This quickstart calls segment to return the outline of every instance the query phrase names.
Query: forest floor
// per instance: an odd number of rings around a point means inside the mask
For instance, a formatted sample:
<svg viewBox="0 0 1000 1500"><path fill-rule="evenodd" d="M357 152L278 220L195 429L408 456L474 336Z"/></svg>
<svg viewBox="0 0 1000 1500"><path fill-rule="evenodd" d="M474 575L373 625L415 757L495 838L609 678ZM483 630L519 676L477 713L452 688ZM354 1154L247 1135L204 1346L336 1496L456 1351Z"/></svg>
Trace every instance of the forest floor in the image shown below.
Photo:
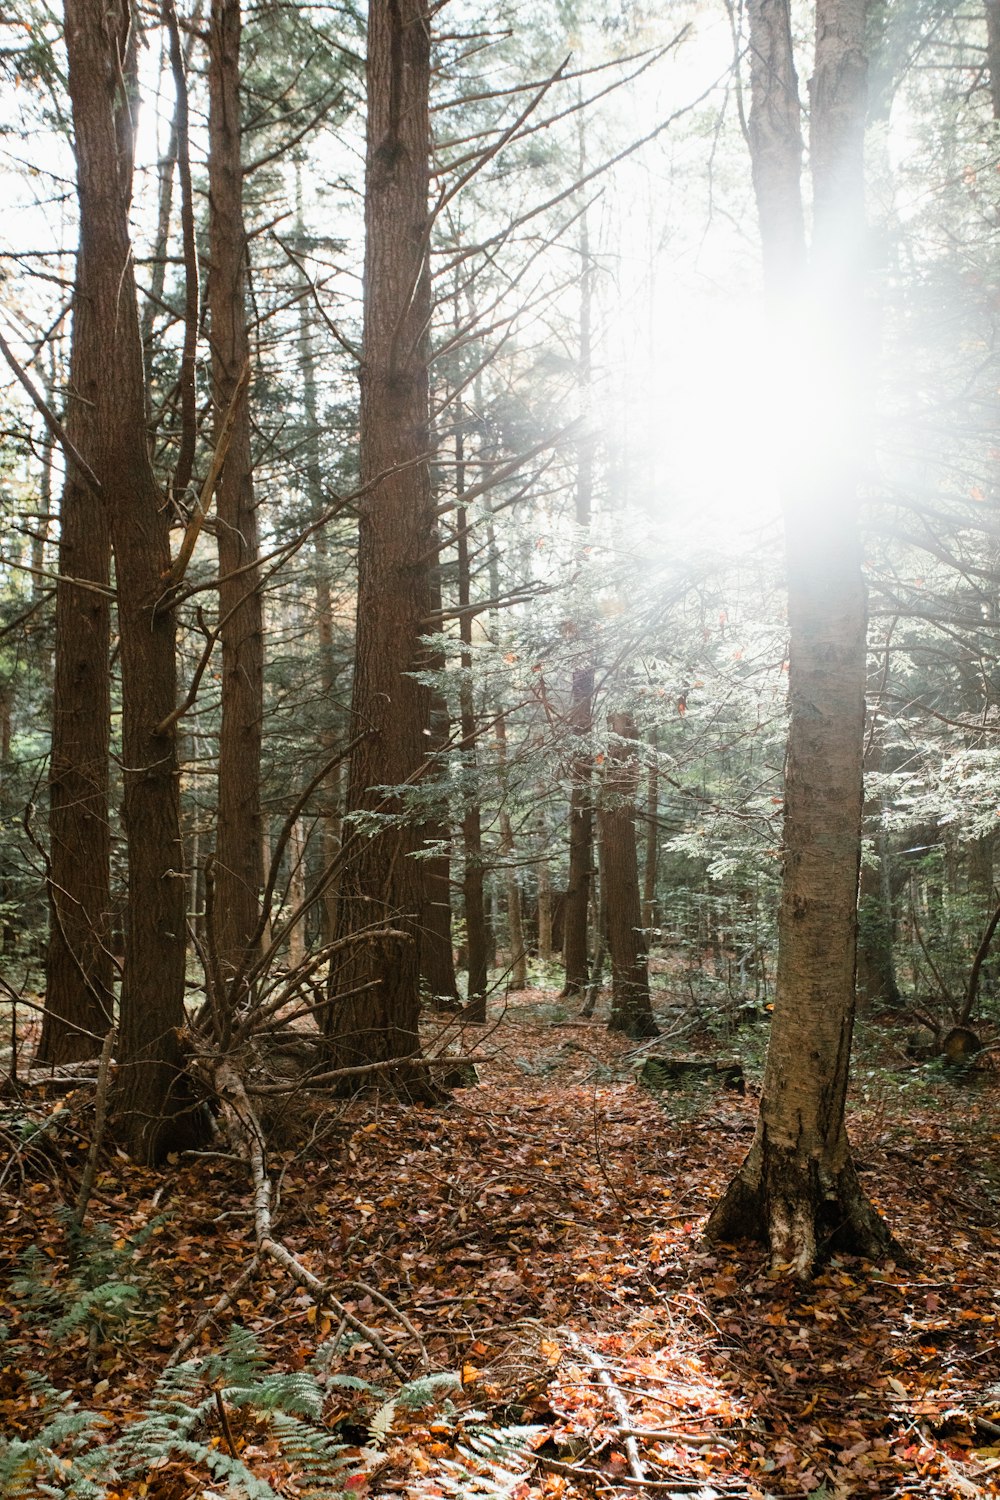
<svg viewBox="0 0 1000 1500"><path fill-rule="evenodd" d="M868 1026L859 1051L850 1127L863 1180L910 1259L876 1266L836 1256L807 1289L771 1277L757 1247L706 1248L703 1219L752 1139L762 1035L752 1026L721 1042L691 1034L656 1049L745 1057L748 1096L705 1082L653 1093L636 1081L636 1048L541 989L517 995L487 1028L465 1027L460 1048L482 1053L478 1082L441 1107L406 1107L374 1096L320 1107L299 1099L276 1126L268 1164L280 1186L278 1234L415 1377L452 1371L452 1382L425 1380L392 1407L385 1400L401 1384L372 1343L340 1340L332 1368L358 1378L358 1389L330 1386L321 1421L343 1444L345 1491L365 1495L554 1497L672 1495L739 1497L967 1496L1000 1494L1000 1085L995 1052L962 1084L929 1067L905 1068L896 1030ZM110 1436L137 1419L170 1352L248 1263L254 1249L249 1184L244 1169L223 1154L187 1157L155 1173L106 1151L90 1208L91 1232L72 1258L59 1208L74 1201L81 1166L66 1161L66 1140L85 1157L90 1103L53 1097L45 1108L63 1111L59 1151L25 1145L0 1166L0 1371L0 1430L29 1437L39 1418L31 1367L107 1421ZM234 1320L252 1332L269 1370L300 1371L343 1326L273 1266L263 1266L204 1331L191 1359L222 1348ZM311 1493L294 1461L246 1408L228 1414L221 1390L204 1420L212 1448L229 1451L281 1496ZM123 1499L188 1500L231 1493L182 1453L112 1491ZM86 1294L118 1281L131 1295Z"/></svg>

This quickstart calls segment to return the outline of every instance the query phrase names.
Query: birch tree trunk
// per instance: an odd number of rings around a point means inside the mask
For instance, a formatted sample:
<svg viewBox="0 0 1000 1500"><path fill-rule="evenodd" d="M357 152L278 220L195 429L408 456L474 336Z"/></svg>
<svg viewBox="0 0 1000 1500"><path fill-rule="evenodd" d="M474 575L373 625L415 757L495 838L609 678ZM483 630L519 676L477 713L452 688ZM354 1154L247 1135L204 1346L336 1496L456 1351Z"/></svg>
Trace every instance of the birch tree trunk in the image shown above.
<svg viewBox="0 0 1000 1500"><path fill-rule="evenodd" d="M809 313L812 421L807 432L788 432L783 487L787 558L790 720L786 768L783 886L780 911L777 992L757 1129L749 1154L708 1222L713 1239L755 1236L769 1245L773 1266L805 1278L828 1246L873 1256L891 1245L889 1233L860 1187L843 1122L853 1027L865 703L867 614L857 522L864 360L861 337L864 235L863 150L866 101L865 0L817 0L815 72L810 86L814 226L811 264L807 278L801 204L799 107L787 0L751 0L751 148L773 334L781 348L782 320ZM788 371L789 392L803 371Z"/></svg>

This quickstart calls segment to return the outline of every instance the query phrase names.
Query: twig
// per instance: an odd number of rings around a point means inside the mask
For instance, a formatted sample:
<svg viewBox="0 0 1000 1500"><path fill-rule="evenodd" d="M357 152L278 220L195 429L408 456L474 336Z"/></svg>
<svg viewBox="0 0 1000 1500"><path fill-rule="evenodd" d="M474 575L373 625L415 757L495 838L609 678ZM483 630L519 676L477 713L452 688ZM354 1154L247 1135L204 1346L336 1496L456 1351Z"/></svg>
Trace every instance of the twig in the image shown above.
<svg viewBox="0 0 1000 1500"><path fill-rule="evenodd" d="M588 1362L596 1372L600 1383L608 1393L617 1418L616 1431L623 1439L630 1472L633 1480L643 1486L647 1485L644 1466L639 1451L638 1442L631 1430L631 1420L628 1405L622 1393L615 1383L608 1367L599 1355L582 1342L576 1334L570 1331L567 1340Z"/></svg>
<svg viewBox="0 0 1000 1500"><path fill-rule="evenodd" d="M361 1281L355 1280L349 1284L359 1289L376 1300L395 1316L409 1333L418 1346L422 1365L426 1369L431 1368L431 1360L421 1337L407 1316L394 1303L378 1290Z"/></svg>
<svg viewBox="0 0 1000 1500"><path fill-rule="evenodd" d="M209 468L198 500L193 509L177 556L163 580L168 588L168 602L174 602L173 592L183 579L208 512L212 497L228 453L240 401L250 378L250 362L247 358L235 387L225 415Z"/></svg>
<svg viewBox="0 0 1000 1500"><path fill-rule="evenodd" d="M274 1235L271 1206L273 1191L265 1160L262 1130L248 1098L244 1084L232 1063L226 1057L217 1060L212 1070L214 1087L231 1134L246 1150L253 1184L253 1214L258 1257L266 1256L287 1271L297 1283L312 1292L319 1306L329 1306L350 1327L375 1348L392 1371L404 1382L410 1379L409 1373L381 1337L346 1308L330 1291L328 1285L300 1262Z"/></svg>
<svg viewBox="0 0 1000 1500"><path fill-rule="evenodd" d="M64 427L43 397L34 386L30 378L17 359L6 340L0 332L0 350L16 378L29 396L63 450L66 456L77 469L84 480L99 497L102 493L102 487L97 477L73 443Z"/></svg>
<svg viewBox="0 0 1000 1500"><path fill-rule="evenodd" d="M260 1256L255 1254L236 1281L219 1296L209 1309L201 1314L189 1332L168 1358L165 1368L171 1368L183 1359L198 1341L201 1335L220 1314L226 1311L256 1272L260 1264Z"/></svg>

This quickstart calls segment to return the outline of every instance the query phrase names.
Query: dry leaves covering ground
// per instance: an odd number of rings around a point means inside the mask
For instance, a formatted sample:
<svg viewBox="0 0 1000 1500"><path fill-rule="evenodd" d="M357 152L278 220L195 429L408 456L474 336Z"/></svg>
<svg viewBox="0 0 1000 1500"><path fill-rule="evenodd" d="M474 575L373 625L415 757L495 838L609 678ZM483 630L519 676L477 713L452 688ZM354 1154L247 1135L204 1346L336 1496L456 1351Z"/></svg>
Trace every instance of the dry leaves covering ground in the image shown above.
<svg viewBox="0 0 1000 1500"><path fill-rule="evenodd" d="M281 1187L278 1226L286 1244L412 1369L454 1370L463 1383L431 1406L383 1412L377 1455L366 1429L380 1400L340 1390L324 1417L354 1451L348 1493L431 1496L455 1493L464 1438L475 1424L527 1425L526 1456L503 1480L515 1500L602 1495L917 1497L1000 1495L1000 1075L988 1070L964 1086L916 1075L863 1093L851 1125L866 1183L913 1260L878 1267L838 1258L805 1290L769 1279L758 1249L708 1250L699 1238L704 1216L751 1139L756 1101L710 1087L653 1097L629 1076L628 1044L596 1022L553 1021L553 994L529 990L488 1029L467 1028L461 1044L489 1055L476 1086L459 1090L444 1108L405 1108L379 1097L317 1107L296 1100L277 1130L269 1164ZM66 1249L54 1208L72 1200L79 1174L62 1151L24 1170L9 1162L2 1191L0 1318L54 1380L122 1427L139 1408L170 1351L247 1262L253 1247L246 1174L223 1155L186 1159L157 1175L107 1153L90 1215L109 1224L118 1243L152 1221L156 1227L136 1255L143 1301L122 1337L77 1333L53 1348L20 1299L4 1292L21 1250L33 1242L59 1271ZM275 1368L301 1368L336 1322L272 1268L258 1272L201 1338L201 1347L218 1347L234 1317L256 1333ZM224 1434L282 1495L307 1494L288 1459L241 1430ZM122 1493L168 1500L223 1493L181 1463ZM0 1372L0 1426L31 1427L18 1369ZM387 1390L397 1382L363 1340L346 1349L340 1367ZM80 1104L81 1161L88 1117Z"/></svg>

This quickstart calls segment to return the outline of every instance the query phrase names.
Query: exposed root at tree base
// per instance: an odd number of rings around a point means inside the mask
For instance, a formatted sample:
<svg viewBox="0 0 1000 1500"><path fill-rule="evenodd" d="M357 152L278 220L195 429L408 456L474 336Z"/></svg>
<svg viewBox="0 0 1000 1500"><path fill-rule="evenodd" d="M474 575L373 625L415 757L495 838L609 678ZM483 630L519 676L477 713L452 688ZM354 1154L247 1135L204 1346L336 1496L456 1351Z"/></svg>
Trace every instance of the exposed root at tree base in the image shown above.
<svg viewBox="0 0 1000 1500"><path fill-rule="evenodd" d="M892 1254L899 1261L904 1255L885 1223L863 1191L849 1154L834 1173L819 1160L770 1144L758 1126L758 1138L709 1219L705 1236L711 1243L750 1239L769 1247L772 1271L806 1281L827 1254L838 1251L876 1260Z"/></svg>

